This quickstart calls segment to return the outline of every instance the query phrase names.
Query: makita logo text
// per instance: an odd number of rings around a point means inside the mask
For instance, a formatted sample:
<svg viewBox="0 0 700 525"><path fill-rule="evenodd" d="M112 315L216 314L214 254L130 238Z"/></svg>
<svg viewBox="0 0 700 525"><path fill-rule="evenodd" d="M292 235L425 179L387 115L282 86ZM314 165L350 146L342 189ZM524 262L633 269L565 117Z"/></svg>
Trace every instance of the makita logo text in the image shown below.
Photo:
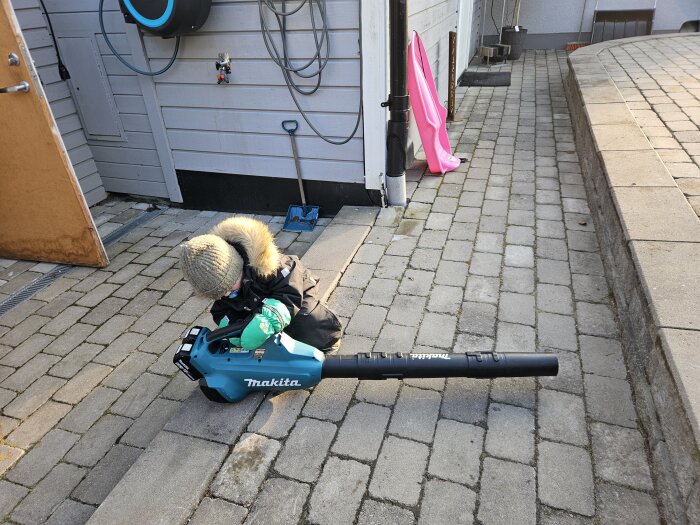
<svg viewBox="0 0 700 525"><path fill-rule="evenodd" d="M423 360L438 359L450 360L452 358L447 354L437 354L419 353L409 355L413 359Z"/></svg>
<svg viewBox="0 0 700 525"><path fill-rule="evenodd" d="M260 381L258 380L245 378L244 381L246 381L248 387L286 387L301 386L298 380L293 380L289 378L283 378Z"/></svg>

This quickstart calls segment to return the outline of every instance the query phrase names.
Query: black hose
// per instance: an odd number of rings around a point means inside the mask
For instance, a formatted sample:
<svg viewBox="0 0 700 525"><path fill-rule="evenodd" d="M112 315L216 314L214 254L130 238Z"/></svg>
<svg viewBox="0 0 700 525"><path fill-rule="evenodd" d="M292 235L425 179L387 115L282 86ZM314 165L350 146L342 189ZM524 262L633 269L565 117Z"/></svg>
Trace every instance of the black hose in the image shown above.
<svg viewBox="0 0 700 525"><path fill-rule="evenodd" d="M55 49L57 57L57 65L59 73L61 80L65 81L71 79L70 74L67 68L63 62L61 58L50 16L47 10L43 0L39 0L45 15L48 25L50 33Z"/></svg>
<svg viewBox="0 0 700 525"><path fill-rule="evenodd" d="M176 39L174 52L170 60L166 66L160 70L155 72L141 70L130 64L117 52L108 37L104 26L103 13L104 0L100 0L98 11L98 16L101 33L113 55L125 66L132 71L138 74L151 77L160 75L168 71L174 63L178 55L180 44L180 35L176 36Z"/></svg>
<svg viewBox="0 0 700 525"><path fill-rule="evenodd" d="M321 88L322 73L328 63L330 56L330 42L327 18L326 0L301 0L298 6L286 11L286 1L283 0L281 9L276 8L272 0L258 0L259 14L263 41L270 56L280 69L292 99L302 117L317 136L329 143L335 145L343 145L349 142L356 134L359 128L363 111L361 94L355 125L349 136L340 140L330 139L318 130L310 120L305 110L301 107L296 94L308 96L317 92ZM287 37L287 18L301 11L303 7L308 5L312 31L315 44L315 51L309 60L298 66L294 66L288 52ZM273 31L269 26L266 16L266 10L273 14L277 25L274 31L279 31L281 40L281 50L275 42L272 35ZM315 79L314 84L310 87L305 88L296 82L295 77L306 79ZM359 30L360 40L360 49L362 44L361 1L358 8L360 12ZM317 26L315 8L317 8L321 18L321 27ZM315 62L319 65L308 72ZM360 82L362 86L362 69L361 67Z"/></svg>

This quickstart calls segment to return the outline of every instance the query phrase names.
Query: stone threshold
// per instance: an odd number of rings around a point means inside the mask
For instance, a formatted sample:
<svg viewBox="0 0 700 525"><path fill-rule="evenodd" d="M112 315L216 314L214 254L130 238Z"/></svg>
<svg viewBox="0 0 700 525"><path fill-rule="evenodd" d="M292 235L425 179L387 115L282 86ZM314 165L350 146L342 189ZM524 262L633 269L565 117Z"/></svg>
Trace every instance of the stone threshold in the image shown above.
<svg viewBox="0 0 700 525"><path fill-rule="evenodd" d="M265 396L262 392L253 393L240 402L233 404L218 404L208 401L197 388L179 409L117 484L89 520L88 524L141 523L157 523L170 524L185 523L194 511L235 443L248 425ZM302 260L320 279L323 300L326 300L369 233L379 212L379 208L344 206L307 251Z"/></svg>
<svg viewBox="0 0 700 525"><path fill-rule="evenodd" d="M626 359L635 393L637 407L645 430L663 513L668 523L700 523L700 220L640 128L607 71L598 58L600 52L611 47L632 42L658 38L684 38L688 35L674 34L609 41L579 49L568 57L570 70L565 87L591 211L596 225L607 273L618 309Z"/></svg>

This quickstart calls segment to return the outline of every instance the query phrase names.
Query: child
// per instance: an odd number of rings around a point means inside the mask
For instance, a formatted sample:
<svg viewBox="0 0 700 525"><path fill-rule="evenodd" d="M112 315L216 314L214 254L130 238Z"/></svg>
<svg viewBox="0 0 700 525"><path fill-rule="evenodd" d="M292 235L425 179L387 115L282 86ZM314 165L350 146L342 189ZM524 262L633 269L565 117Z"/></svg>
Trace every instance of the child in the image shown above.
<svg viewBox="0 0 700 525"><path fill-rule="evenodd" d="M270 336L283 331L293 338L328 353L335 353L340 345L341 325L335 314L318 299L317 280L296 256L281 255L274 243L273 235L265 224L257 220L244 217L233 217L223 221L213 228L211 233L193 238L182 245L181 266L185 276L197 293L215 299L210 313L220 328L244 319L246 323L241 336L230 340L233 345L247 351L260 347Z"/></svg>

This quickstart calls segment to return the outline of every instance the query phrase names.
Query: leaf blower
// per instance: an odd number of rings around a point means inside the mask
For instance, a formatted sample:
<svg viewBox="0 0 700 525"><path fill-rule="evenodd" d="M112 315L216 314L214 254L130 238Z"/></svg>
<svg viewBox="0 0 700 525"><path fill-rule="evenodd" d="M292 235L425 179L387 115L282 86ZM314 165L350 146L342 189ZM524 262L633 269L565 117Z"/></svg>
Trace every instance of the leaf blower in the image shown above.
<svg viewBox="0 0 700 525"><path fill-rule="evenodd" d="M197 326L188 331L174 355L174 363L191 380L200 382L200 387L208 399L217 402L238 402L254 391L283 391L313 387L325 378L354 378L371 380L415 378L456 377L487 378L504 377L553 376L558 374L558 359L554 354L538 353L506 353L484 352L448 353L396 353L370 352L353 355L326 356L320 350L295 340L283 333L272 336L259 348L253 351L244 351L231 345L227 338L239 336L246 323L239 323L215 330Z"/></svg>

